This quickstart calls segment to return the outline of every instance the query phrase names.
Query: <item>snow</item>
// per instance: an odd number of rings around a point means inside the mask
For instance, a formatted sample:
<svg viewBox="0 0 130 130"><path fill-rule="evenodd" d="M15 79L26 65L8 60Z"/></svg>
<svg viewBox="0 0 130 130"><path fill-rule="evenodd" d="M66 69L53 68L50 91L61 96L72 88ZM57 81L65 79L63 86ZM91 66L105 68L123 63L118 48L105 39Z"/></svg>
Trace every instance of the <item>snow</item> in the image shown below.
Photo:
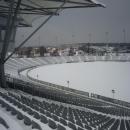
<svg viewBox="0 0 130 130"><path fill-rule="evenodd" d="M23 120L19 121L21 120L17 120L16 116L12 116L11 113L6 111L5 108L1 108L0 106L0 115L7 123L9 127L9 129L8 130L35 130L37 129L32 129L31 126L28 126L24 125ZM10 105L10 106L14 108L20 112L24 115L28 117L32 120L39 124L41 126L42 130L52 130L48 125L43 123L39 120L28 114L22 110L15 106L11 103L0 97L0 99L1 99L6 103ZM25 95L29 98L32 98L32 97L31 95L27 94L27 95L24 93L22 92L21 94L21 91L14 91L15 94L18 95L16 94L21 95ZM6 130L8 129L6 129L2 126L0 126L0 130ZM46 102L46 99L41 98L37 97L36 97L35 98L38 98L39 101L39 99L41 100L45 100ZM63 126L68 130L72 130L66 126ZM62 124L56 121L55 122L57 124L61 124L62 126ZM54 120L48 117L46 118L49 119ZM55 101L51 101L54 103L55 103ZM37 112L40 114L42 113ZM12 93L14 92L12 91L11 91ZM49 101L50 101L52 100L47 100ZM34 99L34 97L33 95L33 97ZM2 114L3 113L5 114Z"/></svg>
<svg viewBox="0 0 130 130"><path fill-rule="evenodd" d="M98 0L92 0L94 3L99 4L100 4L104 7L106 7L106 5L102 3L97 1Z"/></svg>
<svg viewBox="0 0 130 130"><path fill-rule="evenodd" d="M88 62L86 63L71 63L61 64L46 66L39 67L30 71L28 74L30 76L39 80L50 82L56 84L62 85L68 87L67 81L70 81L69 87L76 89L98 94L110 97L112 97L111 89L116 89L115 98L118 99L124 100L130 102L130 97L129 93L130 89L129 87L130 81L130 63L128 62Z"/></svg>
<svg viewBox="0 0 130 130"><path fill-rule="evenodd" d="M0 124L0 130L7 130L4 126Z"/></svg>
<svg viewBox="0 0 130 130"><path fill-rule="evenodd" d="M9 127L8 130L23 130L25 129L14 119L13 118L13 117L9 115L10 114L6 112L8 111L3 110L6 108L0 108L0 115L6 122ZM6 128L0 125L0 130L7 130Z"/></svg>
<svg viewBox="0 0 130 130"><path fill-rule="evenodd" d="M0 114L3 119L7 122L10 128L7 130L35 130L30 127L32 126L28 126L24 125L23 120L21 121L19 121L15 118L17 117L12 116L9 112L7 115L7 111L3 110L4 111L6 112L2 112L2 108L0 108ZM3 98L4 102L5 102L11 106L13 107L24 115L28 117L32 120L38 123L41 127L42 128L44 128L46 130L51 130L51 129L48 125L44 124L41 122L39 121L41 120L36 119L33 117L29 115L25 112L15 106L8 102L4 99Z"/></svg>

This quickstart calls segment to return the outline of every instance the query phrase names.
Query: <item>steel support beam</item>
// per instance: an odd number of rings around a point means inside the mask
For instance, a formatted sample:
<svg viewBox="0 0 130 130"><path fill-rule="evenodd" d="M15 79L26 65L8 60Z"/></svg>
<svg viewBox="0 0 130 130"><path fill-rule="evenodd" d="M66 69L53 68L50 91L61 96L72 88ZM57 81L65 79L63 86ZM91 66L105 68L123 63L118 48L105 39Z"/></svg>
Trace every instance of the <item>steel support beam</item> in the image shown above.
<svg viewBox="0 0 130 130"><path fill-rule="evenodd" d="M4 65L5 62L3 61L5 60L9 45L13 29L14 29L16 18L17 20L17 13L19 9L21 1L22 0L18 0L17 5L15 11L13 11L14 7L15 0L11 0L10 3L9 11L7 21L6 30L7 28L4 38L4 40L1 53L0 56L0 83L1 87L7 88L5 87L7 87L6 84L5 74Z"/></svg>
<svg viewBox="0 0 130 130"><path fill-rule="evenodd" d="M9 22L7 25L8 28L6 33L3 46L1 55L0 56L0 85L5 88L6 86L6 81L5 76L4 65L7 60L14 54L16 50L14 50L12 54L6 58L6 55L8 50L9 42L11 35L12 31L14 28L15 23L17 16L18 10L20 6L21 2L21 0L19 0L17 4L17 5L13 18L12 17L11 18L12 14L9 14L9 18L8 22ZM24 40L25 41L21 43L17 48L18 49L26 43L36 32L50 20L54 14L50 15L36 30L33 30L35 31L31 33L28 38ZM55 12L56 13L64 6L65 2L63 2L63 4L58 8L57 9ZM13 5L14 3L10 5L10 8L13 9ZM13 2L15 1L13 0L12 0ZM12 12L11 10L10 12Z"/></svg>
<svg viewBox="0 0 130 130"><path fill-rule="evenodd" d="M6 88L6 82L5 75L4 64L4 60L5 56L8 43L9 39L8 40L10 29L9 31L12 19L12 12L14 5L14 0L12 0L10 3L9 11L7 21L7 26L6 24L7 28L6 33L5 34L3 43L0 55L0 86L4 88Z"/></svg>
<svg viewBox="0 0 130 130"><path fill-rule="evenodd" d="M5 76L4 63L0 57L0 87L6 87Z"/></svg>
<svg viewBox="0 0 130 130"><path fill-rule="evenodd" d="M43 23L40 24L28 37L21 43L20 44L7 58L3 61L5 62L18 50L31 38L32 38L33 35L39 31L39 29L43 27L54 15L53 13L52 15L48 16L47 19L44 20ZM63 2L59 8L56 8L58 9L54 12L57 13L58 13L59 10L64 6L66 2Z"/></svg>

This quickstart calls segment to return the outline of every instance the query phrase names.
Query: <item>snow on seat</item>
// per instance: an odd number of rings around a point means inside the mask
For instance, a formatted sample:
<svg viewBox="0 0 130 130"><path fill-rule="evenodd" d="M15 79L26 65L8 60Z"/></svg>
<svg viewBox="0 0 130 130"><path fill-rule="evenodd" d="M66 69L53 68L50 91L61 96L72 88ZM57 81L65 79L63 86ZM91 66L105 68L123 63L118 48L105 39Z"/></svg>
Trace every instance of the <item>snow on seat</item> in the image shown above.
<svg viewBox="0 0 130 130"><path fill-rule="evenodd" d="M80 107L73 105L74 102L70 102L73 103L69 105L70 104L55 101L50 99L41 98L27 94L18 93L13 92L12 94L11 90L9 93L5 93L1 92L0 95L6 102L2 100L0 100L0 104L4 104L2 109L6 109L10 105L14 108L10 111L14 110L15 116L11 115L19 120L23 120L26 126L32 127L34 128L37 127L41 127L41 123L48 126L48 128L55 129L57 128L57 130L61 128L58 128L58 124L62 126L66 129L72 129L76 130L89 129L94 129L98 128L102 130L103 129L110 129L114 124L116 119L121 118L123 113L128 116L129 112L126 108L126 111L122 111L122 109L118 107L116 107L111 104L104 103L100 101L97 101L93 99L83 100L83 102L80 98L79 100L81 107ZM120 128L124 128L124 123L127 128L129 128L129 121L122 118L121 124ZM32 124L33 120L37 123L33 126ZM31 109L33 112L33 114L28 114ZM19 103L23 104L21 109L21 106L19 109ZM110 116L110 113L114 115L116 112L115 116ZM102 107L107 108L103 110L102 112ZM20 115L20 119L18 119L18 118L19 113ZM109 106L110 107L105 107L105 106ZM36 124L39 124L38 126Z"/></svg>
<svg viewBox="0 0 130 130"><path fill-rule="evenodd" d="M0 116L6 121L9 128L9 129L10 130L24 130L24 127L19 124L21 123L19 123L7 113L2 109L0 109ZM1 127L4 125L0 126L0 130L7 130L9 130L5 128L6 127ZM4 128L4 129L3 129L3 128Z"/></svg>
<svg viewBox="0 0 130 130"><path fill-rule="evenodd" d="M6 121L0 116L0 124L3 125L7 130L9 127Z"/></svg>

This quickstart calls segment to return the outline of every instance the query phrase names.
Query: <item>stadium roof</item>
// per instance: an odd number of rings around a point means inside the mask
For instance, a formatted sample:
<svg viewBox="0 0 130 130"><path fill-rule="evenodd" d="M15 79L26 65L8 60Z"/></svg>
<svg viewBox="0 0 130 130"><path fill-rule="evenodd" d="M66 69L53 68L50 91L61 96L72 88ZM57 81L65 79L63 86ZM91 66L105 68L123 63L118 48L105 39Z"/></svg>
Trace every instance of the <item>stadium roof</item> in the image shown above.
<svg viewBox="0 0 130 130"><path fill-rule="evenodd" d="M18 13L17 20L19 24L17 25L22 26L31 26L33 21L39 17L41 16L52 15L58 15L60 11L64 10L62 9L79 8L97 7L104 7L104 5L100 3L95 0L22 0L20 6L19 12ZM3 26L3 28L6 24L7 23L2 21L6 21L9 11L10 0L0 0L0 26ZM15 4L14 3L13 11L15 11L17 4L19 0L14 0ZM56 11L59 7L60 9L57 13Z"/></svg>

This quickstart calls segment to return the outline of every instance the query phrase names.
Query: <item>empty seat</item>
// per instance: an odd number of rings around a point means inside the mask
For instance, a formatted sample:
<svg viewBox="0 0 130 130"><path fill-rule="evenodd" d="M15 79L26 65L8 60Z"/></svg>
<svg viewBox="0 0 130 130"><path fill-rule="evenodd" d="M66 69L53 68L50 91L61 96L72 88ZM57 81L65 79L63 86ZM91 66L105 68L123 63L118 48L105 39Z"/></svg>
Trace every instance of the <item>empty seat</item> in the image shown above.
<svg viewBox="0 0 130 130"><path fill-rule="evenodd" d="M125 130L125 126L124 121L125 120L121 119L120 128L120 130Z"/></svg>
<svg viewBox="0 0 130 130"><path fill-rule="evenodd" d="M58 123L57 130L65 130L67 129L63 126L59 124Z"/></svg>
<svg viewBox="0 0 130 130"><path fill-rule="evenodd" d="M75 125L70 122L68 122L68 127L72 129L73 130L77 130Z"/></svg>
<svg viewBox="0 0 130 130"><path fill-rule="evenodd" d="M11 113L12 115L16 115L17 114L17 110L13 108L11 108Z"/></svg>
<svg viewBox="0 0 130 130"><path fill-rule="evenodd" d="M89 126L85 125L85 127L87 130L91 130L93 129Z"/></svg>
<svg viewBox="0 0 130 130"><path fill-rule="evenodd" d="M29 113L27 114L32 115L34 114L34 111L30 109L31 110L27 112Z"/></svg>
<svg viewBox="0 0 130 130"><path fill-rule="evenodd" d="M25 113L27 111L27 107L23 105L22 109Z"/></svg>
<svg viewBox="0 0 130 130"><path fill-rule="evenodd" d="M11 108L8 104L6 108L7 111L11 111Z"/></svg>
<svg viewBox="0 0 130 130"><path fill-rule="evenodd" d="M44 109L40 108L40 112L43 114L45 114L45 113Z"/></svg>
<svg viewBox="0 0 130 130"><path fill-rule="evenodd" d="M34 113L34 118L39 119L40 119L40 117L39 113L35 112Z"/></svg>
<svg viewBox="0 0 130 130"><path fill-rule="evenodd" d="M35 129L42 130L41 126L37 123L34 121L32 121L32 129Z"/></svg>
<svg viewBox="0 0 130 130"><path fill-rule="evenodd" d="M112 125L110 130L117 130L119 126L120 122L118 118L113 124L114 125Z"/></svg>
<svg viewBox="0 0 130 130"><path fill-rule="evenodd" d="M50 112L47 111L46 114L46 116L51 118L52 117Z"/></svg>
<svg viewBox="0 0 130 130"><path fill-rule="evenodd" d="M54 120L59 122L59 120L58 116L54 115L52 115L52 117Z"/></svg>
<svg viewBox="0 0 130 130"><path fill-rule="evenodd" d="M6 128L8 129L9 127L5 120L1 117L0 118L0 124L1 124Z"/></svg>
<svg viewBox="0 0 130 130"><path fill-rule="evenodd" d="M61 123L66 126L67 126L67 124L66 120L65 120L62 118L60 118L60 123Z"/></svg>
<svg viewBox="0 0 130 130"><path fill-rule="evenodd" d="M17 119L22 120L24 117L22 113L20 112L18 112L17 117Z"/></svg>
<svg viewBox="0 0 130 130"><path fill-rule="evenodd" d="M77 130L84 130L84 129L80 127L79 126Z"/></svg>
<svg viewBox="0 0 130 130"><path fill-rule="evenodd" d="M73 118L74 117L70 115L68 119L68 120L74 124L75 122Z"/></svg>
<svg viewBox="0 0 130 130"><path fill-rule="evenodd" d="M24 116L24 123L25 125L30 126L32 122L31 119L26 116Z"/></svg>
<svg viewBox="0 0 130 130"><path fill-rule="evenodd" d="M6 105L5 102L1 102L1 105L3 108L7 106Z"/></svg>
<svg viewBox="0 0 130 130"><path fill-rule="evenodd" d="M22 108L22 105L19 103L17 104L18 108Z"/></svg>
<svg viewBox="0 0 130 130"><path fill-rule="evenodd" d="M125 120L126 125L126 129L129 130L130 130L130 125L128 121L129 120Z"/></svg>
<svg viewBox="0 0 130 130"><path fill-rule="evenodd" d="M79 126L83 127L83 123L82 125L81 121L76 121L76 124Z"/></svg>
<svg viewBox="0 0 130 130"><path fill-rule="evenodd" d="M49 119L48 124L50 128L54 129L58 128L57 127L56 123L52 120Z"/></svg>
<svg viewBox="0 0 130 130"><path fill-rule="evenodd" d="M41 115L41 122L44 122L42 123L47 124L48 122L47 118L45 116Z"/></svg>

